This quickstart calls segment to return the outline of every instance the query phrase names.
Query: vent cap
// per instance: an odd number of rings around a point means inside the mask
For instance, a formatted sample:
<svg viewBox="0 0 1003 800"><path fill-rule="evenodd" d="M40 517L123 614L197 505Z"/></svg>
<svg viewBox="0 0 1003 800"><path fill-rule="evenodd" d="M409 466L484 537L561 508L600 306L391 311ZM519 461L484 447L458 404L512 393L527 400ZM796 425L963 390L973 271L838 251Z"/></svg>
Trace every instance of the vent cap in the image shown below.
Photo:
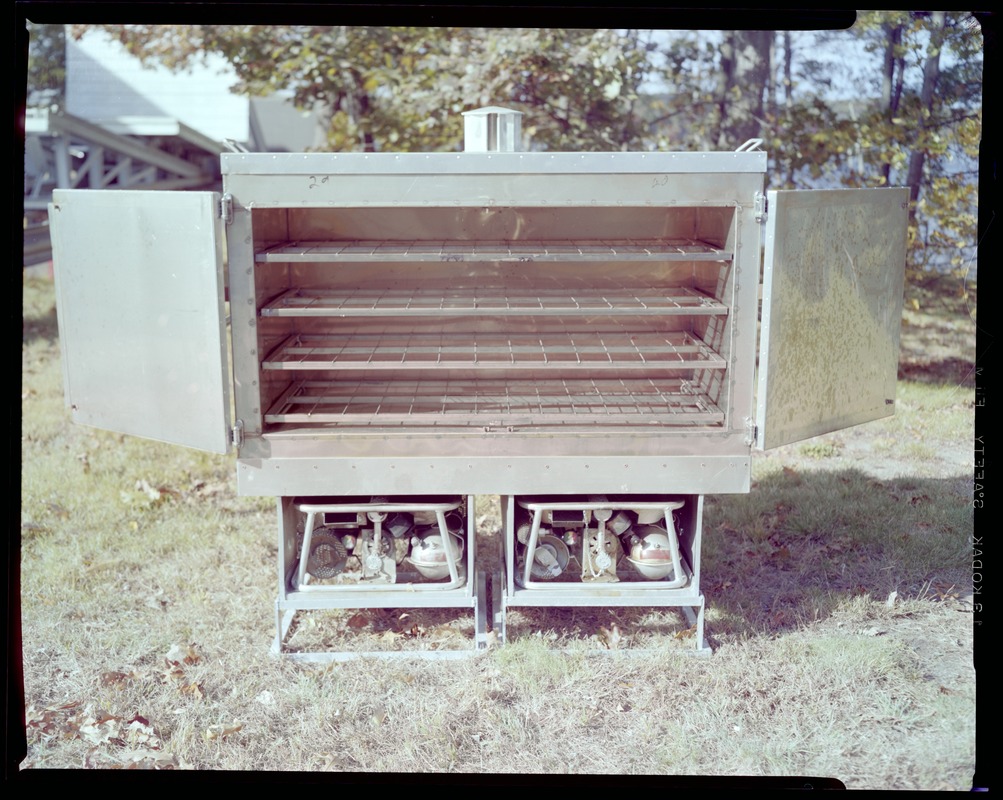
<svg viewBox="0 0 1003 800"><path fill-rule="evenodd" d="M464 152L516 152L521 150L521 122L522 112L496 106L490 106L463 112L464 121Z"/></svg>

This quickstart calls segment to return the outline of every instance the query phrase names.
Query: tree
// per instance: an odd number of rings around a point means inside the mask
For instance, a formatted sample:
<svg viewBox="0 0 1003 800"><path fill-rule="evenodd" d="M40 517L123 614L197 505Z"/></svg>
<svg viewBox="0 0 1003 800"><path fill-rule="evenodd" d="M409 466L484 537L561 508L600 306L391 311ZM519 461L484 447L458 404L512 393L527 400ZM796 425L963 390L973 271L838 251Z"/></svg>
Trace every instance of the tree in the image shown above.
<svg viewBox="0 0 1003 800"><path fill-rule="evenodd" d="M668 91L649 103L650 113L648 119L662 147L670 146L674 149L733 150L750 139L766 137L771 127L767 107L772 108L776 84L773 67L775 33L767 31L725 31L720 34L682 33L675 35L667 41L661 53L664 59L663 79Z"/></svg>
<svg viewBox="0 0 1003 800"><path fill-rule="evenodd" d="M65 39L64 26L55 24L36 24L29 21L27 27L29 38L29 45L27 71L27 94L29 103L43 102L47 104L60 101L64 93L65 75Z"/></svg>
<svg viewBox="0 0 1003 800"><path fill-rule="evenodd" d="M157 60L173 69L184 69L208 52L220 53L233 65L239 80L235 90L260 95L281 89L291 91L298 107L324 110L328 123L328 144L333 150L435 150L460 148L461 132L454 119L458 112L488 104L510 104L525 113L524 128L537 147L584 150L639 147L641 134L634 109L640 85L646 77L648 45L639 32L538 29L415 28L397 27L145 26L102 26L142 61ZM87 28L77 27L73 34L80 37Z"/></svg>
<svg viewBox="0 0 1003 800"><path fill-rule="evenodd" d="M974 249L977 217L977 160L981 129L981 36L973 18L966 14L928 13L862 14L858 25L868 38L869 50L883 53L884 70L880 106L875 106L861 123L864 168L853 169L847 180L854 185L906 185L910 190L911 267L917 272L948 267L962 268Z"/></svg>
<svg viewBox="0 0 1003 800"><path fill-rule="evenodd" d="M645 149L645 132L639 112L640 86L656 70L647 55L655 49L648 34L636 31L538 29L486 31L482 29L467 33L468 50L450 65L449 73L462 75L452 94L454 108L475 98L473 105L501 102L509 103L525 113L524 129L537 147L544 149L591 150Z"/></svg>
<svg viewBox="0 0 1003 800"><path fill-rule="evenodd" d="M729 31L721 48L720 71L720 94L718 106L718 128L717 149L733 149L750 139L762 137L766 123L764 116L764 104L771 79L771 56L774 34L769 31Z"/></svg>
<svg viewBox="0 0 1003 800"><path fill-rule="evenodd" d="M457 113L487 104L509 105L525 113L522 126L536 148L570 150L731 150L751 138L762 138L771 158L770 180L774 189L909 184L911 193L910 264L914 272L962 265L974 246L976 217L976 158L981 130L981 36L970 16L947 13L869 12L851 30L824 34L759 31L677 32L656 41L651 32L561 29L407 28L224 26L104 26L139 58L181 70L209 52L224 55L239 78L234 90L257 94L288 90L299 107L323 110L328 122L328 146L335 150L435 151L460 149L462 135ZM844 49L862 45L861 55L825 63L815 52L823 41ZM644 95L642 87L660 82L667 88L656 96Z"/></svg>
<svg viewBox="0 0 1003 800"><path fill-rule="evenodd" d="M798 74L784 76L787 98L768 115L766 146L777 167L772 174L784 176L780 188L809 188L817 186L908 186L910 190L910 274L915 281L925 272L964 267L973 254L976 235L977 159L981 128L981 35L971 16L945 13L870 12L860 15L852 31L800 37L802 56L793 58ZM842 67L814 58L809 49L819 49L819 42L845 48L861 43L864 59L844 59Z"/></svg>

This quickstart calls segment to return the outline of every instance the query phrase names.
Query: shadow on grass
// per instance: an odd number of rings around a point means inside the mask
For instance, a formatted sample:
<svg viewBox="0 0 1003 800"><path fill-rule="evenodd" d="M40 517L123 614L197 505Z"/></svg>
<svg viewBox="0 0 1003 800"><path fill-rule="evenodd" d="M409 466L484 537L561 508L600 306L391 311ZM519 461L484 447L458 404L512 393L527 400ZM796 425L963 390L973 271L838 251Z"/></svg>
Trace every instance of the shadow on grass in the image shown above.
<svg viewBox="0 0 1003 800"><path fill-rule="evenodd" d="M857 470L797 472L787 469L757 482L749 495L708 497L704 520L703 590L714 613L716 634L772 634L798 628L824 618L856 596L884 602L893 590L902 599L930 599L960 591L968 582L973 517L969 500L958 491L964 478L878 480Z"/></svg>
<svg viewBox="0 0 1003 800"><path fill-rule="evenodd" d="M709 496L705 500L701 586L707 602L707 637L716 644L735 637L773 635L809 626L860 596L883 602L895 590L900 599L938 599L963 591L970 580L972 513L969 501L959 490L966 478L878 480L858 470L796 472L787 468L756 482L750 494ZM511 608L507 615L508 641L536 634L557 643L592 639L601 648L615 623L623 646L686 643L688 626L681 613L673 609L597 607Z"/></svg>
<svg viewBox="0 0 1003 800"><path fill-rule="evenodd" d="M955 275L929 275L916 278L906 286L906 309L903 322L898 379L923 383L956 385L971 388L975 386L975 310L977 306L977 289L974 281L963 280Z"/></svg>
<svg viewBox="0 0 1003 800"><path fill-rule="evenodd" d="M22 319L22 344L30 344L39 339L44 339L50 345L55 343L58 338L58 329L56 309L52 296L52 283L33 279L28 279L23 294Z"/></svg>
<svg viewBox="0 0 1003 800"><path fill-rule="evenodd" d="M976 384L975 360L949 357L937 360L932 360L901 362L898 369L898 379L930 384L960 386L967 388L974 388Z"/></svg>

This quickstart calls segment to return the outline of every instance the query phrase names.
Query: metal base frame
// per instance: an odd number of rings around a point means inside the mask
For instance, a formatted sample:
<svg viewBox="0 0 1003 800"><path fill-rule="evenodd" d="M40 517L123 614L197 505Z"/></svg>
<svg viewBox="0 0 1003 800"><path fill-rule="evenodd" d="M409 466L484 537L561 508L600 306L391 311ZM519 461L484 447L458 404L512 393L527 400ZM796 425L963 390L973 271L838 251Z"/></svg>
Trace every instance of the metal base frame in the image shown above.
<svg viewBox="0 0 1003 800"><path fill-rule="evenodd" d="M503 571L493 590L493 620L499 643L506 640L505 614L509 607L679 607L690 626L695 627L695 651L704 655L711 652L705 640L704 623L705 602L699 587L703 496L621 496L589 498L559 497L532 498L503 496L504 535L503 550ZM660 580L628 580L609 582L561 581L533 580L531 573L534 550L538 543L542 519L546 512L580 513L585 520L584 529L587 535L590 520L595 520L595 528L603 530L614 509L636 509L663 514L675 566L671 574ZM522 564L518 564L517 513L519 508L532 513L532 526L525 544ZM685 520L678 535L672 522L672 513L679 510Z"/></svg>
<svg viewBox="0 0 1003 800"><path fill-rule="evenodd" d="M360 499L278 497L278 595L276 601L276 636L272 648L273 654L301 661L314 662L346 661L365 657L447 659L468 657L488 647L487 601L487 580L484 574L474 572L475 541L473 496L464 499L439 497L405 498L399 497ZM311 583L306 563L318 518L325 514L360 515L372 522L378 539L387 514L397 512L434 514L443 542L448 536L444 514L462 504L466 506L465 552L462 560L456 558L450 546L444 548L449 573L441 580L395 583L352 583L329 585ZM340 609L345 608L470 608L474 613L475 633L470 651L293 652L287 649L286 640L296 614L303 611ZM301 542L296 525L304 514L306 518Z"/></svg>
<svg viewBox="0 0 1003 800"><path fill-rule="evenodd" d="M362 503L334 498L278 498L279 594L276 603L276 636L271 650L275 655L310 663L353 661L360 658L446 660L466 658L485 651L491 641L501 644L507 640L506 613L512 607L641 607L678 608L695 632L694 654L710 655L704 632L705 600L699 588L703 495L616 495L600 497L563 496L533 497L502 495L504 530L496 560L499 569L491 575L474 571L475 528L473 495L466 498L466 551L461 563L449 558L450 575L442 582L365 585L312 585L304 565L318 516L329 512L378 514L402 510L434 512L444 532L443 513L457 506L457 498L374 498ZM616 509L629 509L660 517L670 544L671 572L660 580L643 580L628 574L615 582L551 581L533 579L530 568L546 513L580 513L585 535L591 525L603 529ZM406 608L469 608L474 612L475 633L470 650L432 651L294 652L287 649L286 640L297 612L346 608ZM522 565L517 563L516 509L532 514L532 523ZM306 520L301 540L296 525L305 514ZM680 525L673 522L674 511L679 513Z"/></svg>

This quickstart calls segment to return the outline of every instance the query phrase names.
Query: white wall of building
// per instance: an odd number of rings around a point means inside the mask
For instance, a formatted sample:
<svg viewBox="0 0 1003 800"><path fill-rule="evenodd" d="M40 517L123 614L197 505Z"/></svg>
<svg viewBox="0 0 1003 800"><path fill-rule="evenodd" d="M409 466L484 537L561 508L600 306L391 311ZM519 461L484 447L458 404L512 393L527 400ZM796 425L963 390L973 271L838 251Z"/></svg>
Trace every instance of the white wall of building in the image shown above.
<svg viewBox="0 0 1003 800"><path fill-rule="evenodd" d="M124 116L168 117L179 121L214 140L230 139L244 143L250 140L249 98L230 93L230 87L237 81L232 69L220 56L210 56L205 66L196 65L191 72L173 72L158 64L145 67L116 40L102 31L90 31L78 41L67 35L66 112L96 123Z"/></svg>

